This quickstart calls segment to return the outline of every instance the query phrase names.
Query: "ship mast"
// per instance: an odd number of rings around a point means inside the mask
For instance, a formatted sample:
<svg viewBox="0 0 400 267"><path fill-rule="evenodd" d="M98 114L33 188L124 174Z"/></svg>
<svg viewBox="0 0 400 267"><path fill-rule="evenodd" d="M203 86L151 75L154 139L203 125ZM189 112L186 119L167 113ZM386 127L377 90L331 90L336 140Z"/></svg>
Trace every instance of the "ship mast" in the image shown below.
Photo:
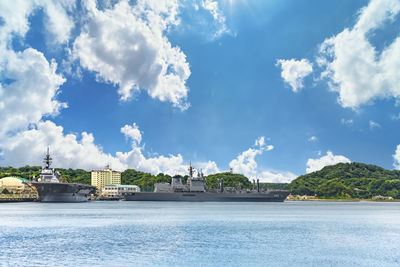
<svg viewBox="0 0 400 267"><path fill-rule="evenodd" d="M47 153L44 159L43 160L44 164L45 162L45 169L50 169L50 166L52 162L52 158L50 156L49 152L49 148L47 148Z"/></svg>
<svg viewBox="0 0 400 267"><path fill-rule="evenodd" d="M191 163L190 161L189 172L190 178L194 177L193 176L193 168L191 164Z"/></svg>

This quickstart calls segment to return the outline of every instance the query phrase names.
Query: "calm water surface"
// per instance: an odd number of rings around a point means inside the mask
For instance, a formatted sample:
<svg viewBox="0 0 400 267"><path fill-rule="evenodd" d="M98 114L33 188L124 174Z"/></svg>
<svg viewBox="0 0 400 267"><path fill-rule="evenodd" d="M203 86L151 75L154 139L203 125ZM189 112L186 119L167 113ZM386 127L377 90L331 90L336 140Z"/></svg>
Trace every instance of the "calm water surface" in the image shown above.
<svg viewBox="0 0 400 267"><path fill-rule="evenodd" d="M214 203L122 202L94 202L74 204L20 203L0 203L0 266L90 266L241 266L400 266L400 203L350 202L296 202L274 203Z"/></svg>

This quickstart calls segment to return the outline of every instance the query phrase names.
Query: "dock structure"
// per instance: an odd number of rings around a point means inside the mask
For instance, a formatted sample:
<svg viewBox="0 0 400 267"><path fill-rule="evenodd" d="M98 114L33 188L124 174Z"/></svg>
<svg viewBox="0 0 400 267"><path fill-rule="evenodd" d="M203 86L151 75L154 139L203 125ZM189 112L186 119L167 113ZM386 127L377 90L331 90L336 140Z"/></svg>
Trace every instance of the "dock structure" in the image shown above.
<svg viewBox="0 0 400 267"><path fill-rule="evenodd" d="M11 202L30 202L35 201L38 199L35 197L28 197L17 195L8 195L0 194L0 203Z"/></svg>

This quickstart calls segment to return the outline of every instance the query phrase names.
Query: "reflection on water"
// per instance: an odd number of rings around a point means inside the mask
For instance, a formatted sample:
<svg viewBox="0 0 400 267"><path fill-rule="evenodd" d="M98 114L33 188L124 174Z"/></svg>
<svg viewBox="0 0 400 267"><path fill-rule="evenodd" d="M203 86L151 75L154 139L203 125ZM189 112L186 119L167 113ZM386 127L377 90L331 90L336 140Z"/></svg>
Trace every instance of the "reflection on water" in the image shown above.
<svg viewBox="0 0 400 267"><path fill-rule="evenodd" d="M123 265L202 266L208 265L217 266L230 265L283 266L296 265L329 266L359 265L364 266L400 266L400 203L354 202L296 202L274 203L215 203L121 202L101 202L53 204L49 203L0 203L0 265L27 265L74 266L85 265L119 266Z"/></svg>

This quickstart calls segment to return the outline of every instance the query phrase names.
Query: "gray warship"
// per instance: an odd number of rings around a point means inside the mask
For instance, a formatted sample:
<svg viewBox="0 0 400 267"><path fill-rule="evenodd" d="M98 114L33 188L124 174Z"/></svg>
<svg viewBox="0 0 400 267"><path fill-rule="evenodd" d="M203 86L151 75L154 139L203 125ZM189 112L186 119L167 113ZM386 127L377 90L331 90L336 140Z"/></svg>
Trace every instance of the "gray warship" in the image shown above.
<svg viewBox="0 0 400 267"><path fill-rule="evenodd" d="M47 153L44 159L44 163L45 165L42 169L38 181L32 181L31 183L36 189L38 193L39 197L39 201L44 202L85 202L89 200L91 194L94 194L96 191L96 187L88 185L77 183L70 183L62 182L61 176L59 172L52 169L50 167L52 160L49 153L49 149L47 149Z"/></svg>
<svg viewBox="0 0 400 267"><path fill-rule="evenodd" d="M155 184L154 192L134 192L126 194L124 197L126 201L174 201L197 202L283 202L289 194L289 192L285 190L260 190L259 182L257 179L257 187L253 179L253 190L242 190L240 184L235 188L228 187L224 188L223 179L219 179L219 190L207 189L202 172L198 172L198 177L193 177L194 168L190 165L189 170L189 177L186 185L182 184L181 178L177 177L173 177L171 183L161 183Z"/></svg>

